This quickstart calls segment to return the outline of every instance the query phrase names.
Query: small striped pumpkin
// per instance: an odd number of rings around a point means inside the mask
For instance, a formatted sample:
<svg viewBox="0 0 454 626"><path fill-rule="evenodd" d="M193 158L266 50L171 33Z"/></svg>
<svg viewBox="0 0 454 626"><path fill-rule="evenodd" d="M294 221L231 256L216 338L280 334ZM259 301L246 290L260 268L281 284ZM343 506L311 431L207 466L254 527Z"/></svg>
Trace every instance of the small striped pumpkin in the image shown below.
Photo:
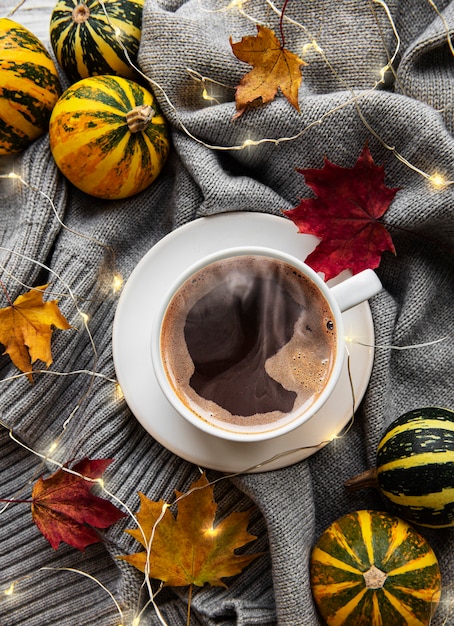
<svg viewBox="0 0 454 626"><path fill-rule="evenodd" d="M151 184L159 174L168 155L169 145L167 126L154 95L135 82L121 77L111 76L99 76L83 79L70 87L63 93L53 110L49 128L50 147L56 164L69 181L87 194L106 199L116 199L129 197L143 190Z"/></svg>
<svg viewBox="0 0 454 626"><path fill-rule="evenodd" d="M377 450L377 481L382 493L392 504L396 514L414 523L435 528L454 526L454 411L445 408L428 407L409 411L397 419L389 426L382 437Z"/></svg>
<svg viewBox="0 0 454 626"><path fill-rule="evenodd" d="M8 154L22 151L31 143L47 131L51 112L61 92L61 88L56 67L46 49L36 36L22 26L7 18L0 18L0 154Z"/></svg>
<svg viewBox="0 0 454 626"><path fill-rule="evenodd" d="M389 514L376 511L362 510L350 513L338 519L325 530L314 547L311 555L310 570L311 586L314 599L322 617L329 626L428 626L436 610L441 594L441 577L437 558L425 538L406 522Z"/></svg>
<svg viewBox="0 0 454 626"><path fill-rule="evenodd" d="M136 66L141 34L143 0L69 0L58 0L51 15L50 28L50 39L53 50L58 62L66 74L71 83L90 76L99 75L117 75L132 79L136 77L130 61Z"/></svg>

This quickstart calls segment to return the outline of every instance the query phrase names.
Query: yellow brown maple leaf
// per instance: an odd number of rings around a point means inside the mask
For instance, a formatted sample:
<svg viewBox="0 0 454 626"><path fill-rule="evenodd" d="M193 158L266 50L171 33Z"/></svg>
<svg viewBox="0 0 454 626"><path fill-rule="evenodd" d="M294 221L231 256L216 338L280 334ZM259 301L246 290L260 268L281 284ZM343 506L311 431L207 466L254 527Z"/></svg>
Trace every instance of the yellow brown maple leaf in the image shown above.
<svg viewBox="0 0 454 626"><path fill-rule="evenodd" d="M37 360L41 360L48 366L53 362L51 350L51 339L53 331L52 326L63 330L72 328L58 308L58 300L43 302L43 293L48 284L32 289L25 293L18 296L11 306L0 309L0 342L5 348L4 354L8 354L16 367L21 371L27 374L28 379L33 383L32 370L32 364Z"/></svg>
<svg viewBox="0 0 454 626"><path fill-rule="evenodd" d="M279 89L291 104L299 111L298 96L298 90L302 79L301 66L306 64L301 58L281 45L273 30L261 25L257 25L257 36L244 36L240 42L234 43L230 37L230 42L233 52L237 58L252 65L253 69L244 76L237 87L235 96L237 112L235 117L239 117L248 107L266 103L272 101Z"/></svg>
<svg viewBox="0 0 454 626"><path fill-rule="evenodd" d="M154 502L140 493L141 506L137 518L139 529L125 530L146 548L148 544L148 556L146 551L120 557L141 571L148 571L150 577L163 581L166 586L185 586L193 584L202 586L207 583L213 586L226 586L222 578L237 575L260 554L234 554L235 550L256 539L247 530L251 511L233 512L215 526L214 522L217 506L213 496L213 489L204 473L199 480L193 483L187 493L183 494L177 491L178 505L177 517L173 516L168 504L163 501Z"/></svg>

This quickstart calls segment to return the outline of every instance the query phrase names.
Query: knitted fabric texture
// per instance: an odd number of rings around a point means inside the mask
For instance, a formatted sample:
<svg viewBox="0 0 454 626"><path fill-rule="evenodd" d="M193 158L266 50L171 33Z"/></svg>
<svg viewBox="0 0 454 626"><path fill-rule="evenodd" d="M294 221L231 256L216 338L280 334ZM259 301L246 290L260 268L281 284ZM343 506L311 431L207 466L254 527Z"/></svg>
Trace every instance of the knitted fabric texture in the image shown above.
<svg viewBox="0 0 454 626"><path fill-rule="evenodd" d="M250 548L265 553L224 588L195 589L192 600L191 624L205 626L317 626L320 622L312 600L308 567L310 550L320 533L339 516L360 508L387 510L387 504L373 489L349 495L343 486L346 479L374 465L376 448L385 427L405 411L429 405L453 407L452 338L430 346L404 350L390 348L430 342L452 333L453 267L452 260L454 185L438 191L397 155L427 173L441 172L453 179L454 148L453 131L454 62L446 28L454 29L454 2L437 1L443 20L426 0L389 0L387 16L382 3L352 0L288 3L283 24L287 49L298 52L307 44L297 113L282 95L235 120L234 88L250 67L236 59L229 44L256 33L256 23L264 23L279 33L279 15L264 1L251 0L240 10L212 0L146 0L139 63L151 83L172 131L172 150L162 173L148 190L125 201L101 201L81 193L64 180L52 160L46 135L15 160L14 169L24 181L5 179L0 184L1 281L12 300L27 287L50 282L49 297L59 298L61 311L78 330L55 333L52 345L54 362L49 371L73 373L63 377L36 373L34 386L16 372L6 355L0 358L1 395L0 470L2 498L23 492L41 473L55 470L15 440L43 454L62 433L54 458L62 462L82 457L115 459L105 475L109 490L136 512L141 491L153 500L171 500L175 490L184 491L199 475L199 469L163 447L141 427L125 403L115 398L111 334L118 297L111 289L113 267L127 279L145 253L171 231L198 218L229 211L252 211L279 215L311 194L297 168L322 168L324 157L343 167L353 166L367 140L375 162L384 165L387 186L401 188L383 219L391 230L397 254L385 253L378 271L385 289L370 301L377 345L370 384L349 432L308 459L282 469L221 480L214 489L220 517L254 506L249 531L259 538ZM79 552L63 544L55 552L34 526L27 505L8 505L1 510L0 590L19 580L16 593L0 598L1 626L113 626L119 623L119 614L110 597L92 580L69 569L74 568L100 580L118 600L129 623L147 600L140 573L114 557L138 551L137 543L122 530L131 526L131 519L119 522L105 532L105 542ZM438 555L446 589L454 583L454 531L421 529ZM186 623L187 588L164 588L155 598L165 624L172 626ZM374 87L397 44L396 31L400 36L395 75ZM151 604L142 613L140 624L163 624ZM449 623L449 604L442 602L431 626ZM249 140L285 138L293 140L228 150ZM200 77L210 79L214 101L203 101ZM70 293L89 318L90 340ZM221 476L216 471L208 470L210 480ZM91 378L93 368L104 376Z"/></svg>

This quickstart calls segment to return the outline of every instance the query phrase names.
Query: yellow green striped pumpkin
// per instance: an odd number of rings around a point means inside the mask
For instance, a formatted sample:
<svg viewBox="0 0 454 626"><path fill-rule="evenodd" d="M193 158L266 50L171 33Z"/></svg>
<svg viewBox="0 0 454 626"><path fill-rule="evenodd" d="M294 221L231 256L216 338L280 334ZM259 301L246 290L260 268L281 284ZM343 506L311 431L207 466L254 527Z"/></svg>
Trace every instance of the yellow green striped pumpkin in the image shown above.
<svg viewBox="0 0 454 626"><path fill-rule="evenodd" d="M446 408L426 407L407 412L391 423L380 440L377 451L376 472L378 484L383 495L392 503L394 511L403 518L420 525L437 528L454 526L454 411Z"/></svg>
<svg viewBox="0 0 454 626"><path fill-rule="evenodd" d="M130 60L135 66L141 37L142 13L144 0L62 0L58 0L51 15L50 26L50 41L57 60L71 82L75 82L82 78L97 75L117 75L132 79L135 79L135 71L131 65Z"/></svg>
<svg viewBox="0 0 454 626"><path fill-rule="evenodd" d="M61 88L56 67L45 47L34 34L22 26L7 18L0 18L0 154L8 154L21 151L47 131L52 109L61 93Z"/></svg>
<svg viewBox="0 0 454 626"><path fill-rule="evenodd" d="M59 99L53 110L49 127L50 148L57 166L70 182L83 191L93 196L109 199L127 198L143 190L151 184L161 171L169 151L169 140L166 122L152 93L133 81L118 76L97 76L83 79L68 88Z"/></svg>
<svg viewBox="0 0 454 626"><path fill-rule="evenodd" d="M311 587L314 599L321 615L328 626L428 626L439 602L441 590L441 577L438 562L435 554L425 538L406 522L401 519L380 511L362 510L350 513L338 519L323 532L312 551L310 566Z"/></svg>

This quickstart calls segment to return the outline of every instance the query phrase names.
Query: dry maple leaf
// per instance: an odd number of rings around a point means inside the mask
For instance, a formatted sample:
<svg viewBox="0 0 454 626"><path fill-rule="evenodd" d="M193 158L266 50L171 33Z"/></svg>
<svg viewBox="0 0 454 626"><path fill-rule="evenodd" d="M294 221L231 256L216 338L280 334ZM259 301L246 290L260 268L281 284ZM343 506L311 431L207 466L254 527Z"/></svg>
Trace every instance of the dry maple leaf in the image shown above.
<svg viewBox="0 0 454 626"><path fill-rule="evenodd" d="M23 372L27 373L27 376L32 383L32 363L39 359L49 366L52 362L51 346L52 326L62 330L71 329L70 325L59 309L57 300L43 302L43 291L47 288L47 284L19 295L11 306L0 309L0 342L5 348L4 354L8 354L16 367Z"/></svg>
<svg viewBox="0 0 454 626"><path fill-rule="evenodd" d="M307 64L295 54L285 49L281 44L273 31L265 26L257 25L258 34L254 36L244 36L240 42L233 43L230 37L230 42L234 55L239 59L252 65L253 69L244 76L237 87L235 96L237 112L235 117L239 117L249 106L254 105L258 102L264 104L273 100L279 88L291 104L299 111L298 98L298 90L302 79L301 66Z"/></svg>
<svg viewBox="0 0 454 626"><path fill-rule="evenodd" d="M107 500L91 493L91 489L96 485L93 481L84 479L99 479L113 459L105 459L91 460L86 458L74 465L70 472L64 469L60 469L47 478L39 478L32 489L32 516L35 524L54 549L58 548L60 542L64 542L82 551L89 545L103 540L93 528L106 528L125 516L118 508Z"/></svg>
<svg viewBox="0 0 454 626"><path fill-rule="evenodd" d="M260 554L240 555L234 554L235 550L257 538L247 532L250 511L232 513L214 527L214 522L217 505L213 498L213 490L203 473L200 479L191 485L187 495L176 491L177 497L183 496L178 502L178 511L176 519L164 501L155 502L140 493L141 507L137 517L141 529L126 531L144 546L150 541L148 561L146 551L121 557L142 572L148 567L149 576L162 581L168 586L184 586L194 584L200 587L207 583L213 586L226 586L222 578L236 575Z"/></svg>
<svg viewBox="0 0 454 626"><path fill-rule="evenodd" d="M336 276L345 269L350 269L355 274L365 269L378 267L383 252L387 250L395 253L395 248L388 230L379 220L387 210L399 188L387 188L384 183L384 167L376 166L366 143L355 165L351 168L346 168L333 164L326 157L323 169L298 169L297 171L304 175L306 184L316 193L316 198L303 199L297 207L283 212L296 224L300 232L315 235L322 240L313 251L304 261L317 272L323 272L326 281Z"/></svg>

